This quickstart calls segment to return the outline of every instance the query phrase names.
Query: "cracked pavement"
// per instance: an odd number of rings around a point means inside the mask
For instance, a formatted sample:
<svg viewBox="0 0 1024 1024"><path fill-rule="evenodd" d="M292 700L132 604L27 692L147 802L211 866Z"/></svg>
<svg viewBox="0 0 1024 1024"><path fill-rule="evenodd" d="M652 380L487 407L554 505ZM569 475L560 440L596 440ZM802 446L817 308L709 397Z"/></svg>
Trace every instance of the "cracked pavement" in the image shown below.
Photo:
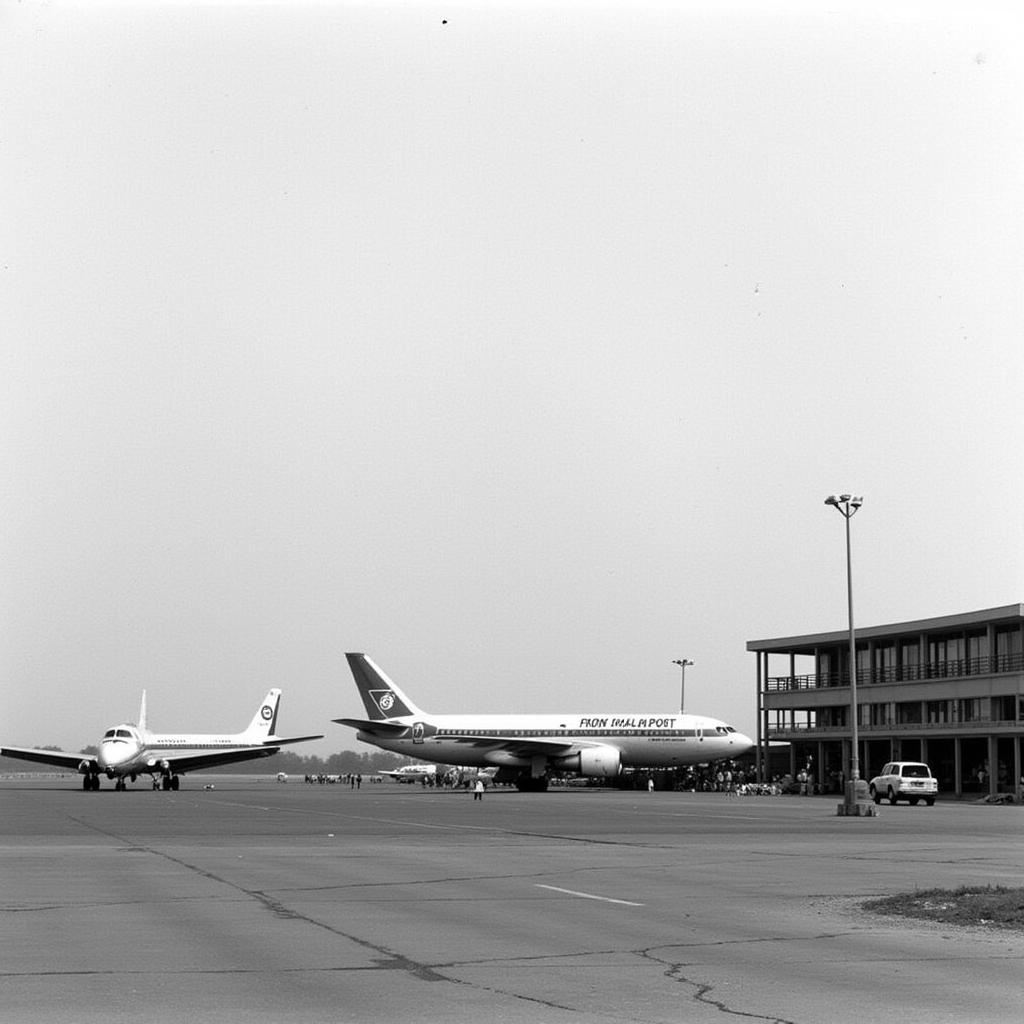
<svg viewBox="0 0 1024 1024"><path fill-rule="evenodd" d="M207 791L194 779L180 792L81 793L72 781L0 780L0 911L9 941L0 946L0 998L13 1024L94 1024L142 1019L167 1024L196 1020L376 1024L408 1018L422 1024L635 1022L641 1024L753 1021L806 1024L887 1019L898 1005L901 1023L1019 1019L1024 937L880 918L859 911L860 898L924 886L1015 883L1021 871L1022 810L941 803L934 808L892 808L876 819L837 819L833 800L574 790L538 794L492 791L481 804L459 794L381 784L357 791L226 775Z"/></svg>

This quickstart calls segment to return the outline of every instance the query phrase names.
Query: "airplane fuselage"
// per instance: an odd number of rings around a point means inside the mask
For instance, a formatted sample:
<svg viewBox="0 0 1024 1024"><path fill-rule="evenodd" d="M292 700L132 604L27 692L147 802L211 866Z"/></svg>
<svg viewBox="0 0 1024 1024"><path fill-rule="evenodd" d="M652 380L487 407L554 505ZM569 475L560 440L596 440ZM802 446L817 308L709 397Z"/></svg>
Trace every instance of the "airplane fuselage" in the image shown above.
<svg viewBox="0 0 1024 1024"><path fill-rule="evenodd" d="M423 760L479 767L489 766L531 768L540 754L556 768L580 771L580 760L600 768L599 752L603 749L617 752L618 765L594 774L614 775L620 766L672 767L742 756L750 747L749 739L718 720L696 715L602 714L577 715L428 715L389 720L389 724L406 726L404 732L388 734L360 730L358 738L382 748ZM523 740L536 747L537 753L531 756L522 752Z"/></svg>

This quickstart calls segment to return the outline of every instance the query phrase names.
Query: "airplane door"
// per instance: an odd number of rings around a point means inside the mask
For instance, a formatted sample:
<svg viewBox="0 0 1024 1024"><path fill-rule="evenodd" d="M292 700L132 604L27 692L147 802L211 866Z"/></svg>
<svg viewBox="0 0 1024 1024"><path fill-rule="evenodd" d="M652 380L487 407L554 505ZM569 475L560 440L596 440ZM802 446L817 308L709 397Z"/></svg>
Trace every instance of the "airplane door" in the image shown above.
<svg viewBox="0 0 1024 1024"><path fill-rule="evenodd" d="M424 741L424 725L421 721L413 724L412 737L414 744L422 744Z"/></svg>

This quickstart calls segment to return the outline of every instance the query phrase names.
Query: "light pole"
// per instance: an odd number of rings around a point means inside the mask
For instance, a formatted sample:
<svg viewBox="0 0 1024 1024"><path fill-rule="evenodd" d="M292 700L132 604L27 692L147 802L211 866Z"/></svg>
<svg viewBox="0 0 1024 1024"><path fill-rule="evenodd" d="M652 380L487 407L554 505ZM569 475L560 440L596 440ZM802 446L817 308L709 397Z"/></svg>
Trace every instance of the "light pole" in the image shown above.
<svg viewBox="0 0 1024 1024"><path fill-rule="evenodd" d="M851 778L846 788L846 807L858 803L858 784L860 780L858 722L856 653L853 606L851 544L850 533L850 520L863 503L863 498L846 494L838 495L832 494L825 499L825 504L835 507L845 519L849 634L851 737L851 757L850 770Z"/></svg>
<svg viewBox="0 0 1024 1024"><path fill-rule="evenodd" d="M681 667L681 685L680 708L681 713L685 713L685 671L687 666L691 666L695 663L691 660L685 659L675 659L672 663Z"/></svg>

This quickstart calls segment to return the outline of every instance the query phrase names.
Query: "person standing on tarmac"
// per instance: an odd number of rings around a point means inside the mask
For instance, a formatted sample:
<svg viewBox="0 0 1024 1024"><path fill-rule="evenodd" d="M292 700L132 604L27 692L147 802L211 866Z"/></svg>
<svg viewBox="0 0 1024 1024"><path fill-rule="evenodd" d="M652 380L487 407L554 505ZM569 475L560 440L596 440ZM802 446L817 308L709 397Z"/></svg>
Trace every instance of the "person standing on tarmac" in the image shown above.
<svg viewBox="0 0 1024 1024"><path fill-rule="evenodd" d="M473 797L474 801L482 799L485 787L483 781L478 776L474 788Z"/></svg>

